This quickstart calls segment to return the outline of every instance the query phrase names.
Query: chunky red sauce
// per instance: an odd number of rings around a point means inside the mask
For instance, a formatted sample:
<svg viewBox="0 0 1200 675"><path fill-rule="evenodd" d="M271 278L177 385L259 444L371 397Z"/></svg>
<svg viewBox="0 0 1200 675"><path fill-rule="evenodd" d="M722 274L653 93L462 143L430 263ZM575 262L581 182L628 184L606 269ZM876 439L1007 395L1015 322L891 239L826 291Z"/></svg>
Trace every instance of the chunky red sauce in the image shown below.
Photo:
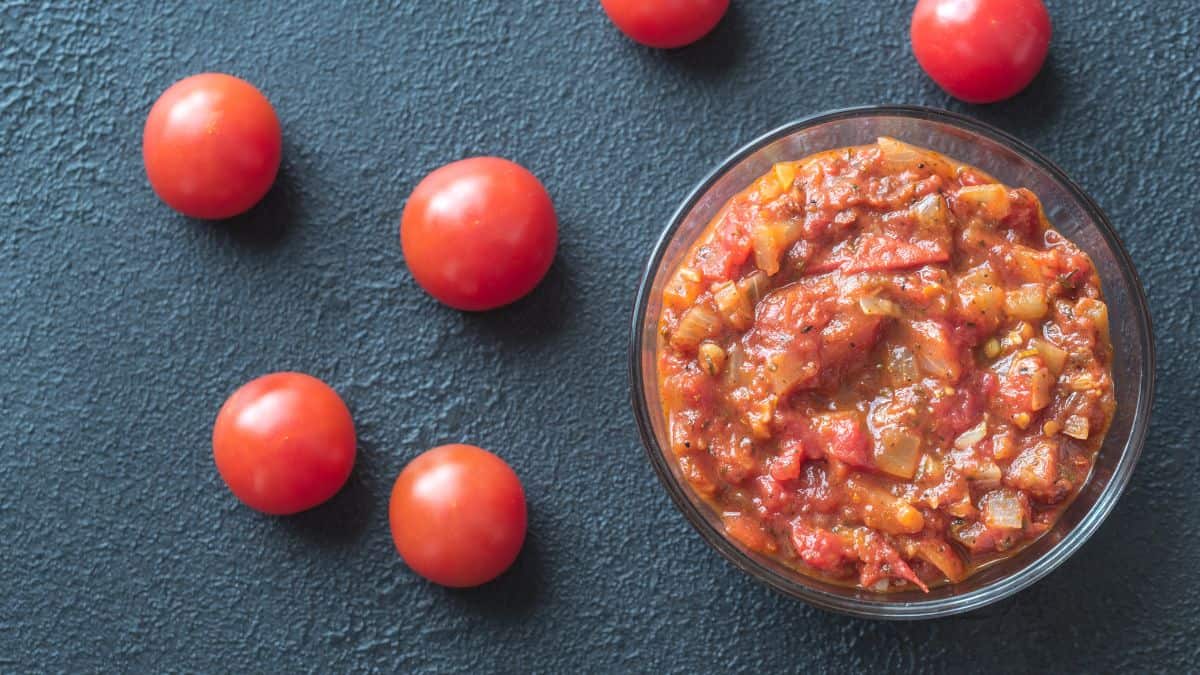
<svg viewBox="0 0 1200 675"><path fill-rule="evenodd" d="M1107 312L1097 274L1088 256L1050 227L1033 192L1003 186L980 170L892 139L836 150L777 165L724 207L680 264L664 292L658 353L659 392L670 432L670 449L683 477L721 516L727 534L746 548L827 580L884 592L958 581L1047 532L1085 481L1115 409Z"/></svg>

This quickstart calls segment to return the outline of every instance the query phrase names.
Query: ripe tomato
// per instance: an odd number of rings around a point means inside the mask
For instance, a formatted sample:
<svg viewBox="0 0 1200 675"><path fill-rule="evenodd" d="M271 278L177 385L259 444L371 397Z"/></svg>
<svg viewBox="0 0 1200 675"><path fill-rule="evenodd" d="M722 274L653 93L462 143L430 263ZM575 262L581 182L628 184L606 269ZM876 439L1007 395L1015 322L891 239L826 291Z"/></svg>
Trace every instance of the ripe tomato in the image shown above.
<svg viewBox="0 0 1200 675"><path fill-rule="evenodd" d="M474 446L454 444L431 449L410 462L399 475L391 493L389 515L393 540L403 560L418 574L435 583L452 587L478 586L497 577L514 562L522 546L526 532L527 518L525 497L520 481L508 464L494 454Z"/></svg>
<svg viewBox="0 0 1200 675"><path fill-rule="evenodd" d="M266 194L275 179L280 162L282 141L279 121L270 103L255 87L236 77L215 73L205 73L186 78L169 87L153 106L146 121L143 137L143 159L151 185L160 198L174 209L188 216L205 219L222 219L237 215L251 208Z"/></svg>
<svg viewBox="0 0 1200 675"><path fill-rule="evenodd" d="M453 162L430 173L416 186L403 211L400 238L405 259L416 281L433 296L447 305L461 310L480 311L508 304L530 292L549 270L557 245L557 220L550 197L536 177L518 164L496 157L480 157Z"/></svg>
<svg viewBox="0 0 1200 675"><path fill-rule="evenodd" d="M284 372L264 376L247 383L232 394L219 411L213 431L214 459L220 475L235 496L250 507L269 514L286 515L309 509L329 499L342 487L349 475L356 455L356 437L350 412L337 393L318 379L300 373Z"/></svg>
<svg viewBox="0 0 1200 675"><path fill-rule="evenodd" d="M613 23L630 38L643 45L659 48L675 48L693 43L708 33L717 25L728 9L729 0L601 0L602 7Z"/></svg>
<svg viewBox="0 0 1200 675"><path fill-rule="evenodd" d="M1048 52L1051 30L1050 16L1042 0L919 0L912 17L911 38L915 57L929 76L951 95L968 102L977 103L995 102L1012 96L1027 86L1041 68Z"/></svg>

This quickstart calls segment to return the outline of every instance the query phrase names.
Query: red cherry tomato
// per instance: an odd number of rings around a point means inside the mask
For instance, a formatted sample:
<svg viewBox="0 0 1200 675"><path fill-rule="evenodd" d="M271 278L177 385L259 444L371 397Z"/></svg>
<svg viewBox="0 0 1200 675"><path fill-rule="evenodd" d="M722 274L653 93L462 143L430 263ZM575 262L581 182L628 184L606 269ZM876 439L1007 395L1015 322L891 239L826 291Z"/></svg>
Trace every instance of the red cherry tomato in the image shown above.
<svg viewBox="0 0 1200 675"><path fill-rule="evenodd" d="M167 89L153 106L146 121L143 137L143 159L151 185L160 198L174 209L188 216L205 219L224 219L244 212L256 204L267 192L275 179L280 162L282 141L279 121L270 103L255 87L236 77L215 73L206 73L185 78Z"/></svg>
<svg viewBox="0 0 1200 675"><path fill-rule="evenodd" d="M309 509L329 499L343 486L351 471L356 453L356 437L350 412L335 391L318 379L299 373L284 372L264 376L247 383L232 394L219 411L213 432L214 459L221 477L235 496L250 507L269 514L286 515Z"/></svg>
<svg viewBox="0 0 1200 675"><path fill-rule="evenodd" d="M472 445L454 444L434 448L420 455L405 467L395 482L390 498L389 519L394 542L403 560L418 574L435 583L451 587L470 587L485 583L500 575L515 561L525 539L527 520L525 496L520 481L508 464L492 453Z"/></svg>
<svg viewBox="0 0 1200 675"><path fill-rule="evenodd" d="M919 0L912 18L911 39L915 57L928 75L952 96L971 103L995 102L1012 96L1027 86L1041 68L1047 55L1052 31L1050 17L1042 0Z"/></svg>
<svg viewBox="0 0 1200 675"><path fill-rule="evenodd" d="M693 43L708 33L717 25L728 9L729 0L601 0L602 7L613 23L630 38L643 45L659 48L675 48Z"/></svg>
<svg viewBox="0 0 1200 675"><path fill-rule="evenodd" d="M508 304L529 293L549 270L557 244L557 220L550 197L536 177L518 164L495 157L480 157L453 162L430 173L416 186L404 209L401 226L401 241L405 260L417 282L435 298L459 310L480 311Z"/></svg>

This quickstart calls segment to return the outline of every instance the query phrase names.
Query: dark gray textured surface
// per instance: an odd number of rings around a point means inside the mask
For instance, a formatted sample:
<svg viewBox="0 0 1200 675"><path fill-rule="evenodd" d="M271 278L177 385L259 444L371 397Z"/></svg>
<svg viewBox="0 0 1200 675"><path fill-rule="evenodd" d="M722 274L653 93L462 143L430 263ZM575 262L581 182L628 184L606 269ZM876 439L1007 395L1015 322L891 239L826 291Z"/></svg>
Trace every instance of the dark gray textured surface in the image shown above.
<svg viewBox="0 0 1200 675"><path fill-rule="evenodd" d="M453 671L962 670L976 663L1083 672L1181 668L1200 659L1200 567L1196 328L1200 161L1200 24L1190 2L1052 2L1056 30L1049 65L1027 93L992 107L950 102L917 68L906 46L909 3L739 1L713 37L673 54L640 49L616 34L592 0L371 3L0 2L0 671L51 670L323 671L432 669ZM796 117L852 103L924 103L966 112L1018 135L1061 164L1110 214L1143 274L1158 332L1159 392L1150 439L1130 489L1107 523L1077 556L1032 589L981 612L947 620L897 626L827 615L756 585L704 546L660 490L631 426L625 374L626 327L639 270L657 233L683 194L724 156L756 135ZM552 191L561 221L561 252L546 282L531 297L504 311L469 316L440 307L417 289L402 262L396 229L404 198L423 174L445 162L479 152L507 156L532 168ZM187 221L156 201L142 174L139 133L150 104L170 82L204 69L232 72L263 88L284 121L285 154L281 180L263 206L227 226ZM292 519L264 518L235 503L212 467L208 433L227 393L253 376L280 369L304 370L331 382L354 411L360 437L359 461L348 487L326 507ZM458 439L478 443L508 457L525 482L531 509L530 538L514 571L486 588L456 593L424 584L402 566L387 535L386 499L396 472L423 448Z"/></svg>

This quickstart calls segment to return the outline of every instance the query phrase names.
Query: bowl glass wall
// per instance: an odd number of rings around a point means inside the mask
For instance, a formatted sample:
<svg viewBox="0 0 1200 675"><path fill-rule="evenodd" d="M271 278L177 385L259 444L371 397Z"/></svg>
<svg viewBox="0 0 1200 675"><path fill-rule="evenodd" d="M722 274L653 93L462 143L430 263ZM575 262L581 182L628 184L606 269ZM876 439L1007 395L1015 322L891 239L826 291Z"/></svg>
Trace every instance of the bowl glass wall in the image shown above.
<svg viewBox="0 0 1200 675"><path fill-rule="evenodd" d="M656 246L640 286L633 323L630 361L634 410L651 463L680 510L711 546L740 568L773 588L827 609L859 616L899 619L931 618L967 611L1009 596L1045 576L1082 545L1110 512L1129 479L1144 440L1153 393L1154 359L1150 320L1143 291L1131 261L1103 213L1062 171L1023 143L1005 133L965 117L922 107L866 107L833 112L792 123L756 140L729 158L685 199ZM1089 254L1101 277L1110 317L1117 410L1089 480L1052 530L1020 552L977 573L962 582L935 588L928 595L919 591L879 594L826 583L749 551L725 537L718 518L681 478L669 448L667 430L658 395L655 357L657 324L664 285L688 249L724 204L778 162L799 159L824 150L872 142L882 135L934 150L988 172L1007 185L1028 188L1038 196L1052 225Z"/></svg>

